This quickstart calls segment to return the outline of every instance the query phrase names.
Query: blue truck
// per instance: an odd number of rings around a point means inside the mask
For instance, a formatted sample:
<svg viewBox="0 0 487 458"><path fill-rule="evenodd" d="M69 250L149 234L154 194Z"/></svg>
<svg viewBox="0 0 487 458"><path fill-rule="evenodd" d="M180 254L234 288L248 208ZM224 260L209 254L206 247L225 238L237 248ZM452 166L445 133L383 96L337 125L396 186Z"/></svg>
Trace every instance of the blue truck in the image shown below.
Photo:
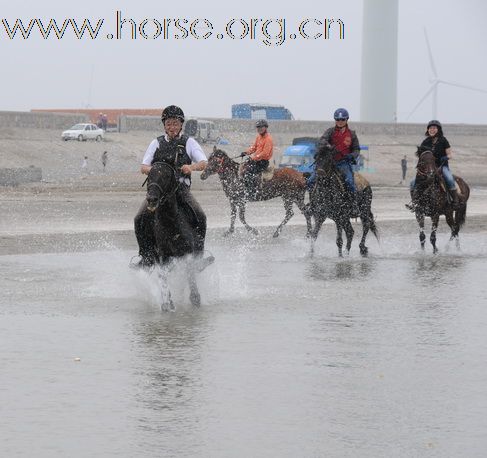
<svg viewBox="0 0 487 458"><path fill-rule="evenodd" d="M255 103L243 103L232 105L231 110L233 120L234 119L256 119L279 120L292 120L294 118L290 110L281 105L274 105Z"/></svg>
<svg viewBox="0 0 487 458"><path fill-rule="evenodd" d="M293 139L292 145L287 147L284 151L279 167L290 167L302 173L306 172L311 173L314 166L314 156L317 150L319 138L311 137L302 137ZM361 153L357 160L357 164L353 166L354 171L361 171L364 167L364 159ZM360 145L360 151L368 151L368 145Z"/></svg>

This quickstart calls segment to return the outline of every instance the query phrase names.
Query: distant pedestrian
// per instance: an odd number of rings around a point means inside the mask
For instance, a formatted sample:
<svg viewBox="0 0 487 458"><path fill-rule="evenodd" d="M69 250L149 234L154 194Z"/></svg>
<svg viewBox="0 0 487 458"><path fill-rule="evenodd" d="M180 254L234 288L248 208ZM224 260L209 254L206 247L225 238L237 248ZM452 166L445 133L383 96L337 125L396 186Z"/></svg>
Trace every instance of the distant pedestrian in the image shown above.
<svg viewBox="0 0 487 458"><path fill-rule="evenodd" d="M87 173L88 165L88 156L84 156L84 158L82 162L81 168L83 173Z"/></svg>
<svg viewBox="0 0 487 458"><path fill-rule="evenodd" d="M102 117L102 128L105 132L107 130L108 118L106 114L103 114Z"/></svg>
<svg viewBox="0 0 487 458"><path fill-rule="evenodd" d="M97 125L101 130L103 127L103 114L104 113L100 112L97 119Z"/></svg>
<svg viewBox="0 0 487 458"><path fill-rule="evenodd" d="M103 171L105 172L106 167L108 159L108 155L107 151L104 151L102 154L101 159L103 167Z"/></svg>
<svg viewBox="0 0 487 458"><path fill-rule="evenodd" d="M401 184L405 181L407 173L407 157L405 154L404 156L401 160L402 178L400 184Z"/></svg>

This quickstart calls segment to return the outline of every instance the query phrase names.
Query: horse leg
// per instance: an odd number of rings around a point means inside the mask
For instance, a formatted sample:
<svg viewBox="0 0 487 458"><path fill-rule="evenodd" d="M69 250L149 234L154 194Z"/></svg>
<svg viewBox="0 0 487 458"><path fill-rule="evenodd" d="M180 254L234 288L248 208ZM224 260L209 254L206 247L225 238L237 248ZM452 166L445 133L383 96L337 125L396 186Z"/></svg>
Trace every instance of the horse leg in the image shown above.
<svg viewBox="0 0 487 458"><path fill-rule="evenodd" d="M420 228L419 238L421 245L421 249L424 250L425 244L425 239L426 237L424 231L424 215L416 214L416 218Z"/></svg>
<svg viewBox="0 0 487 458"><path fill-rule="evenodd" d="M175 311L175 307L172 299L171 294L168 283L168 264L161 264L158 270L158 277L160 282L161 288L161 304L160 302L161 311Z"/></svg>
<svg viewBox="0 0 487 458"><path fill-rule="evenodd" d="M354 230L352 225L349 219L346 219L346 221L344 221L343 227L345 231L347 241L346 246L347 254L351 253L350 252L352 242L354 234Z"/></svg>
<svg viewBox="0 0 487 458"><path fill-rule="evenodd" d="M368 254L368 248L365 244L366 238L370 228L370 221L368 217L369 216L363 216L361 217L362 227L362 237L359 245L360 253L365 258Z"/></svg>
<svg viewBox="0 0 487 458"><path fill-rule="evenodd" d="M199 292L197 283L195 270L194 259L187 263L187 269L188 281L190 289L190 300L191 304L195 307L199 307L201 303L201 297Z"/></svg>
<svg viewBox="0 0 487 458"><path fill-rule="evenodd" d="M284 205L286 213L284 219L281 223L276 229L276 230L273 235L274 238L278 237L284 225L291 219L294 214L292 207L293 203L291 200L285 199L284 200Z"/></svg>
<svg viewBox="0 0 487 458"><path fill-rule="evenodd" d="M450 242L455 239L456 247L458 249L460 248L459 235L459 226L455 218L454 217L454 212L452 211L448 211L448 209L445 213L445 218L447 223L451 230Z"/></svg>
<svg viewBox="0 0 487 458"><path fill-rule="evenodd" d="M245 219L245 204L243 204L239 206L239 216L240 220L246 229L253 234L256 235L258 234L258 231L254 228L248 225Z"/></svg>
<svg viewBox="0 0 487 458"><path fill-rule="evenodd" d="M304 202L304 197L302 196L295 200L296 204L306 219L307 231L306 237L310 237L311 235L312 227L310 211L309 211Z"/></svg>
<svg viewBox="0 0 487 458"><path fill-rule="evenodd" d="M342 232L342 228L340 224L341 223L335 222L336 226L336 244L338 248L338 255L339 257L343 257L342 249L343 243Z"/></svg>
<svg viewBox="0 0 487 458"><path fill-rule="evenodd" d="M230 201L231 211L231 215L230 226L228 230L222 235L227 236L233 233L234 231L236 216L237 212L237 208L236 204L232 201Z"/></svg>
<svg viewBox="0 0 487 458"><path fill-rule="evenodd" d="M315 254L314 253L314 245L318 236L321 227L326 219L325 217L319 216L315 216L315 224L314 228L313 228L310 236L311 238L311 255Z"/></svg>
<svg viewBox="0 0 487 458"><path fill-rule="evenodd" d="M431 217L432 225L431 230L430 241L433 247L433 253L437 253L438 251L436 244L436 233L439 221L439 215L435 215Z"/></svg>

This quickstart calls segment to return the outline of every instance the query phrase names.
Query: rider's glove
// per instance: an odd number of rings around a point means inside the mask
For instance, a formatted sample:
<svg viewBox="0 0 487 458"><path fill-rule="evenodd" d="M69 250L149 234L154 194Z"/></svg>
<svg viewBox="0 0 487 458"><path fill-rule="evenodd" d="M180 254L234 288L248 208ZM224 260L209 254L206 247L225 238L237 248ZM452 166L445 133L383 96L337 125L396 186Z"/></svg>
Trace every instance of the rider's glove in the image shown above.
<svg viewBox="0 0 487 458"><path fill-rule="evenodd" d="M440 165L442 166L447 164L448 162L448 157L446 156L444 156L440 158Z"/></svg>
<svg viewBox="0 0 487 458"><path fill-rule="evenodd" d="M245 152L241 152L240 157L242 157L242 158L246 156L248 154Z"/></svg>

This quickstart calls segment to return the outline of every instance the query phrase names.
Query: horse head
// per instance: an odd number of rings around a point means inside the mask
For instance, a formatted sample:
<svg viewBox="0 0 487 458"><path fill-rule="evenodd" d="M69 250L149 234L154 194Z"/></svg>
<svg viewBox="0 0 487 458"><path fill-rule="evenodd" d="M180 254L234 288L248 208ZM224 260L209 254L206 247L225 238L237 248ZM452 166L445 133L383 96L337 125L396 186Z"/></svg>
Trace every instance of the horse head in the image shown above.
<svg viewBox="0 0 487 458"><path fill-rule="evenodd" d="M205 170L201 173L200 178L203 180L205 180L210 176L214 174L223 173L230 162L232 162L228 155L224 151L219 149L215 146L212 153L210 154Z"/></svg>
<svg viewBox="0 0 487 458"><path fill-rule="evenodd" d="M416 167L417 171L417 179L429 182L434 179L437 173L437 168L435 162L435 157L431 151L420 147L417 152L418 157L418 162Z"/></svg>
<svg viewBox="0 0 487 458"><path fill-rule="evenodd" d="M333 148L325 145L320 146L316 155L316 167L318 175L329 175L329 173L336 169L335 164L333 160L334 150Z"/></svg>
<svg viewBox="0 0 487 458"><path fill-rule="evenodd" d="M176 178L176 172L172 166L164 162L155 162L152 166L147 179L147 191L146 198L148 205L147 207L149 211L153 212L158 208L160 204L166 201L169 197L173 196L178 186L178 182Z"/></svg>

